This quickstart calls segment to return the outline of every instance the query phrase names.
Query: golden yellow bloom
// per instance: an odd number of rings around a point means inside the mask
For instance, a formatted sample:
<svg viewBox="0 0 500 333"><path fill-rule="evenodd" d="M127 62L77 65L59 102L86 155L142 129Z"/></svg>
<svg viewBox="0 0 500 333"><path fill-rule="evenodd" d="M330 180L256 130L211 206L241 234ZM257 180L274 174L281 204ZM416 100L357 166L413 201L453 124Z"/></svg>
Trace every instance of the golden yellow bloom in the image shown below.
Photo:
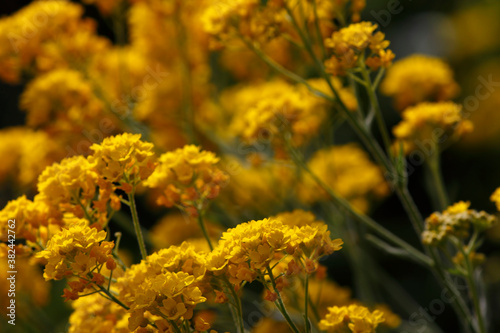
<svg viewBox="0 0 500 333"><path fill-rule="evenodd" d="M100 176L111 182L120 182L134 186L151 175L155 169L156 163L156 158L153 149L153 144L140 140L141 136L140 134L123 133L123 134L104 139L102 143L92 145L91 149L95 152L89 157L89 161Z"/></svg>
<svg viewBox="0 0 500 333"><path fill-rule="evenodd" d="M331 37L325 40L325 46L332 49L334 54L325 64L327 71L335 75L344 75L346 71L360 66L359 59L365 59L365 64L373 70L383 67L388 67L392 62L394 55L391 50L385 50L389 45L389 41L385 40L385 35L381 32L374 33L378 26L369 22L361 22L352 24L333 33ZM369 51L364 58L365 51Z"/></svg>
<svg viewBox="0 0 500 333"><path fill-rule="evenodd" d="M149 256L139 264L134 265L125 272L124 276L118 279L117 285L120 297L130 308L131 316L129 320L129 329L134 330L140 326L144 327L144 316L148 314L158 315L173 321L191 319L193 315L193 310L196 305L207 300L202 294L200 282L203 278L205 271L203 254L198 254L188 243L184 243L179 247L174 246L162 250ZM155 323L170 327L169 323L165 320L160 320Z"/></svg>
<svg viewBox="0 0 500 333"><path fill-rule="evenodd" d="M58 160L62 157L64 153L58 143L46 133L41 131L36 131L22 127L12 127L0 131L0 156L2 156L2 162L0 166L0 183L13 180L22 186L27 186L34 187L36 180L44 168Z"/></svg>
<svg viewBox="0 0 500 333"><path fill-rule="evenodd" d="M468 120L464 119L461 106L450 102L440 102L436 103L421 103L409 108L405 109L402 114L403 120L393 128L393 133L396 138L396 149L399 149L399 142L403 145L404 152L407 154L416 149L416 141L426 142L431 141L436 145L443 140L450 137L457 138L471 131L473 127L472 123Z"/></svg>
<svg viewBox="0 0 500 333"><path fill-rule="evenodd" d="M351 332L358 333L374 333L378 324L385 320L383 313L377 310L371 312L365 307L353 304L353 305L338 307L336 306L328 308L329 312L324 319L319 322L319 328L331 333L345 330L349 328Z"/></svg>
<svg viewBox="0 0 500 333"><path fill-rule="evenodd" d="M218 196L221 185L227 180L227 176L215 165L220 161L213 152L201 151L199 147L192 145L187 145L172 152L168 152L160 156L158 166L152 175L145 181L144 185L151 188L159 189L162 192L157 201L159 204L171 207L175 205L187 210L191 215L196 215L197 204L206 205L210 199L213 199Z"/></svg>
<svg viewBox="0 0 500 333"><path fill-rule="evenodd" d="M316 96L299 86L295 86L281 80L272 81L247 87L235 92L233 108L235 112L230 127L230 132L239 137L246 143L257 143L261 145L271 143L279 156L283 149L283 133L291 132L293 144L299 146L307 143L310 138L316 135L326 117L328 103L323 99Z"/></svg>
<svg viewBox="0 0 500 333"><path fill-rule="evenodd" d="M422 234L422 242L429 245L437 245L441 244L451 236L461 239L466 239L469 235L469 230L471 226L479 230L484 230L489 228L498 221L495 217L486 213L483 211L479 212L474 210L469 210L470 202L465 202L461 201L449 207L441 213L437 212L432 213L425 221L425 229Z"/></svg>
<svg viewBox="0 0 500 333"><path fill-rule="evenodd" d="M385 94L394 98L395 105L398 110L402 110L411 105L427 101L445 101L453 98L457 95L459 88L453 77L453 72L449 65L439 58L423 55L416 54L395 62L388 70L384 80L381 84L381 91Z"/></svg>
<svg viewBox="0 0 500 333"><path fill-rule="evenodd" d="M238 285L243 281L252 282L259 274L263 274L273 259L292 254L298 258L316 260L320 257L330 254L341 249L342 241L338 239L332 240L325 224L318 223L301 227L287 225L278 219L271 218L262 220L249 222L240 224L224 233L216 248L210 253L207 259L207 269L217 275L227 274L231 283Z"/></svg>
<svg viewBox="0 0 500 333"><path fill-rule="evenodd" d="M15 83L19 82L23 74L28 73L33 74L44 73L59 68L70 68L76 66L85 66L93 56L109 46L107 39L97 36L95 22L87 18L81 18L83 11L83 6L67 1L35 1L11 16L0 20L0 69L0 77L8 82Z"/></svg>
<svg viewBox="0 0 500 333"><path fill-rule="evenodd" d="M338 194L347 200L355 207L359 210L365 212L369 211L369 204L372 199L380 199L388 195L389 188L383 176L382 170L370 160L367 154L355 144L349 144L341 146L335 146L325 149L317 151L308 162L309 169ZM312 203L329 198L328 194L318 186L314 180L306 175L302 182L298 187L297 192L298 197L303 201L307 203Z"/></svg>
<svg viewBox="0 0 500 333"><path fill-rule="evenodd" d="M497 210L500 211L500 187L495 190L495 192L491 195L490 200L492 201L496 204Z"/></svg>
<svg viewBox="0 0 500 333"><path fill-rule="evenodd" d="M52 279L59 280L67 276L78 276L84 278L88 278L91 273L96 267L104 265L110 258L114 243L112 242L103 241L106 237L106 232L89 227L87 220L75 218L68 222L68 227L62 230L51 238L48 243L46 249L36 254L36 258L44 258L47 262L44 272L44 277L47 281Z"/></svg>

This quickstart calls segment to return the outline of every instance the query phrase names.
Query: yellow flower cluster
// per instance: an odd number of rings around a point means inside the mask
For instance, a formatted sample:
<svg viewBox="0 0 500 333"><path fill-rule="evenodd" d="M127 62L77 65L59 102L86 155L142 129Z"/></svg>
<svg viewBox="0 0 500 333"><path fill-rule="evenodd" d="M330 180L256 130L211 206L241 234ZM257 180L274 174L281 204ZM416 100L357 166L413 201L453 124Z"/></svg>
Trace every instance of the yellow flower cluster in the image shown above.
<svg viewBox="0 0 500 333"><path fill-rule="evenodd" d="M329 148L317 151L308 162L309 169L338 194L350 202L354 207L363 212L368 212L370 205L370 201L374 199L381 199L389 194L389 188L384 178L381 168L371 162L367 154L355 144L349 144L341 146L333 146ZM308 203L312 203L323 200L328 199L328 194L318 186L312 178L306 175L301 183L298 187L297 194L302 201Z"/></svg>
<svg viewBox="0 0 500 333"><path fill-rule="evenodd" d="M45 74L38 76L32 81L28 85L26 89L21 96L20 107L27 112L27 122L28 126L37 128L44 127L52 133L62 132L67 136L67 132L76 133L89 126L93 126L97 127L96 119L100 119L104 115L103 104L95 95L91 85L83 78L81 73L77 71L69 69L57 69Z"/></svg>
<svg viewBox="0 0 500 333"><path fill-rule="evenodd" d="M498 188L497 188L491 196L490 198L496 205L498 211L500 211L500 187Z"/></svg>
<svg viewBox="0 0 500 333"><path fill-rule="evenodd" d="M212 4L207 8L202 17L203 27L207 33L223 41L244 37L263 42L266 42L276 36L279 32L280 18L278 14L279 7L274 5L275 1L269 1L268 6L262 6L259 0L223 0Z"/></svg>
<svg viewBox="0 0 500 333"><path fill-rule="evenodd" d="M94 153L89 157L89 161L97 172L108 181L113 182L119 182L124 186L135 186L141 181L149 177L153 172L156 166L156 158L153 149L153 144L140 140L141 136L140 134L123 133L123 134L112 137L105 138L101 144L95 144L90 147ZM123 188L127 192L132 188Z"/></svg>
<svg viewBox="0 0 500 333"><path fill-rule="evenodd" d="M97 230L88 226L88 220L73 218L68 222L68 226L52 237L48 242L46 249L36 254L35 258L44 258L47 262L44 272L44 277L47 281L52 279L59 280L65 277L77 276L86 279L96 278L98 284L98 275L94 270L101 267L105 264L110 269L116 265L110 251L114 248L114 243L105 241L106 236L106 232ZM79 297L76 293L75 298Z"/></svg>
<svg viewBox="0 0 500 333"><path fill-rule="evenodd" d="M239 137L247 143L257 143L261 145L272 143L278 155L283 154L283 134L290 131L292 142L295 146L303 145L318 132L326 117L328 104L325 100L314 95L302 86L295 86L281 80L275 80L237 90L227 97L231 103L234 113L230 127L230 132ZM349 102L352 96L349 90L341 87L342 98ZM324 86L317 80L311 80L312 84L326 90ZM354 105L351 101L349 105Z"/></svg>
<svg viewBox="0 0 500 333"><path fill-rule="evenodd" d="M0 165L0 184L9 181L15 182L22 186L32 186L44 168L59 159L63 153L57 142L50 137L47 133L40 131L34 131L28 128L12 127L0 131L0 156L2 156L2 162Z"/></svg>
<svg viewBox="0 0 500 333"><path fill-rule="evenodd" d="M240 224L224 233L216 248L210 253L207 259L207 269L211 271L216 275L226 274L232 284L237 286L244 281L250 282L268 273L269 265L273 259L288 255L291 255L298 260L307 260L313 263L321 257L332 253L341 249L342 242L339 238L332 241L327 226L322 223L317 223L300 227L286 225L282 220L272 218ZM315 269L314 263L312 265L311 274Z"/></svg>
<svg viewBox="0 0 500 333"><path fill-rule="evenodd" d="M457 95L459 88L453 77L453 72L449 65L440 59L429 56L416 54L400 60L396 62L387 71L387 73L381 85L381 91L385 94L394 98L395 105L398 110L402 110L411 105L426 101L445 101L453 98Z"/></svg>
<svg viewBox="0 0 500 333"><path fill-rule="evenodd" d="M497 222L497 219L493 216L488 214L483 211L479 212L474 210L469 210L470 202L465 202L461 201L449 207L441 213L437 212L432 213L425 221L425 229L422 234L422 240L424 244L433 245L433 246L440 245L451 237L454 237L458 239L466 239L469 235L469 231L471 226L480 231L487 229Z"/></svg>
<svg viewBox="0 0 500 333"><path fill-rule="evenodd" d="M416 149L416 141L426 142L430 140L436 144L451 137L458 138L464 134L473 130L473 124L468 120L464 119L461 106L450 102L442 102L432 103L424 102L408 108L403 111L402 116L403 120L393 128L393 133L396 138L396 149L399 150L399 144L403 144L403 151L407 154Z"/></svg>
<svg viewBox="0 0 500 333"><path fill-rule="evenodd" d="M330 333L343 332L347 330L347 328L354 333L374 333L378 324L385 320L383 313L378 310L371 312L365 307L353 304L353 305L338 307L336 306L328 308L329 312L324 319L320 321L319 328Z"/></svg>
<svg viewBox="0 0 500 333"><path fill-rule="evenodd" d="M192 318L194 308L197 304L205 302L206 298L202 294L200 282L204 278L205 269L203 256L196 252L194 248L187 243L183 243L180 247L172 246L149 256L139 264L134 265L125 272L124 276L118 279L117 286L120 297L130 308L131 313L128 328L133 331L140 326L144 327L149 323L145 316L150 314L162 317L154 322L158 328L171 328L169 321L188 320Z"/></svg>
<svg viewBox="0 0 500 333"><path fill-rule="evenodd" d="M218 196L221 185L227 180L227 175L215 165L220 161L213 152L201 151L199 147L192 145L188 145L174 151L165 153L159 157L159 164L152 175L144 182L144 185L151 188L159 189L162 192L157 200L158 204L164 205L167 207L178 206L184 209L193 216L197 216L197 210L207 204L209 199L213 199Z"/></svg>
<svg viewBox="0 0 500 333"><path fill-rule="evenodd" d="M126 310L117 304L105 298L98 294L93 294L78 299L71 304L74 310L69 319L69 333L95 333L98 327L98 332L121 333L129 333L128 324L128 319L130 316Z"/></svg>
<svg viewBox="0 0 500 333"><path fill-rule="evenodd" d="M35 1L13 15L0 20L0 77L5 81L15 83L20 81L24 73L34 74L47 72L57 68L63 68L86 64L91 57L108 47L108 41L95 34L96 28L95 23L89 19L82 19L83 7L68 1Z"/></svg>
<svg viewBox="0 0 500 333"><path fill-rule="evenodd" d="M373 70L383 67L387 67L391 65L394 55L391 50L386 49L389 45L389 41L385 40L385 35L381 32L373 33L377 29L377 25L369 22L361 22L352 24L333 33L331 37L325 40L325 46L329 48L333 49L333 56L325 62L326 70L334 75L344 75L346 71L361 66L367 65Z"/></svg>
<svg viewBox="0 0 500 333"><path fill-rule="evenodd" d="M26 245L20 244L16 244L16 252L18 255L31 253L31 246L38 242L45 245L51 235L60 230L60 226L64 224L62 220L62 214L56 209L50 206L37 195L33 201L27 199L24 195L14 200L10 201L0 212L1 221L5 221L0 226L0 240L6 242L8 238L8 226L7 221L14 218L16 222L15 226L16 238L27 240ZM2 249L6 244L2 243L1 245Z"/></svg>

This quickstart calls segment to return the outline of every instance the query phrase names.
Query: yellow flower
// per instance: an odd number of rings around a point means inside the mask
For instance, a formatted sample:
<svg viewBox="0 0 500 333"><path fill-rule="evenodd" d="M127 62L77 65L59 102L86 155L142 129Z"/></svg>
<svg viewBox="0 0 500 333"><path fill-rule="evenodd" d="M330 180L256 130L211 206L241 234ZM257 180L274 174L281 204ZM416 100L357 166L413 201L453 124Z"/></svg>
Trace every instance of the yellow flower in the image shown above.
<svg viewBox="0 0 500 333"><path fill-rule="evenodd" d="M430 141L436 145L444 139L451 137L458 138L464 134L470 132L473 127L472 123L468 120L464 119L461 106L450 102L440 102L436 103L421 103L403 110L402 116L403 120L393 128L393 133L397 140L395 149L399 150L399 142L403 145L404 152L408 154L416 148L416 142L426 142Z"/></svg>
<svg viewBox="0 0 500 333"><path fill-rule="evenodd" d="M395 100L395 105L398 110L402 110L411 105L426 101L445 101L453 98L457 95L459 88L453 77L453 72L449 65L440 59L429 56L416 54L395 62L393 66L388 69L384 80L381 85L381 90L385 95L392 96Z"/></svg>
<svg viewBox="0 0 500 333"><path fill-rule="evenodd" d="M159 204L171 207L175 205L180 206L188 211L189 214L196 216L198 204L206 205L210 199L213 199L218 196L221 185L227 180L227 176L215 165L220 161L213 152L201 151L199 147L192 145L187 145L172 152L168 152L160 156L158 166L152 175L145 181L144 185L151 188L159 189L161 193L157 201Z"/></svg>
<svg viewBox="0 0 500 333"><path fill-rule="evenodd" d="M500 211L500 186L499 189L498 187L492 195L491 194L490 200L496 203L497 210Z"/></svg>
<svg viewBox="0 0 500 333"><path fill-rule="evenodd" d="M311 170L315 174L338 194L347 200L360 211L365 212L369 210L369 204L372 199L380 199L388 195L389 188L383 176L382 170L371 161L366 153L355 144L349 144L341 146L333 146L316 152L309 161L308 165ZM307 175L298 187L297 192L298 197L303 201L307 203L312 203L323 200L328 199L328 194L318 186L314 180Z"/></svg>
<svg viewBox="0 0 500 333"><path fill-rule="evenodd" d="M105 138L101 144L95 144L90 147L95 152L89 157L89 161L100 176L111 182L119 182L133 186L137 185L138 183L147 178L153 173L156 165L156 158L153 149L153 144L140 140L141 134L124 133L113 137Z"/></svg>
<svg viewBox="0 0 500 333"><path fill-rule="evenodd" d="M319 323L319 328L328 332L337 332L345 330L349 328L351 332L358 333L374 333L378 324L385 320L384 315L381 311L376 310L371 312L365 307L353 304L352 305L339 307L335 306L328 308L329 313Z"/></svg>
<svg viewBox="0 0 500 333"><path fill-rule="evenodd" d="M96 35L96 24L88 18L82 19L83 6L67 1L35 1L20 10L13 15L0 20L0 77L8 82L15 83L19 82L25 73L36 74L48 72L55 69L82 66L86 66L92 57L108 47L109 41Z"/></svg>
<svg viewBox="0 0 500 333"><path fill-rule="evenodd" d="M205 272L203 254L198 254L188 243L184 243L179 247L173 246L155 253L149 256L139 264L134 265L125 272L124 276L118 279L117 286L120 298L130 307L131 317L129 321L129 329L134 330L140 325L148 314L160 315L174 321L187 319L191 319L194 307L198 304L207 301L200 288L207 288L207 284L201 283ZM159 320L164 325L169 326L168 322Z"/></svg>
<svg viewBox="0 0 500 333"><path fill-rule="evenodd" d="M275 80L270 82L249 86L235 91L229 97L235 110L229 132L241 138L246 143L272 144L278 156L283 154L283 134L290 131L294 145L299 146L308 142L310 138L316 135L326 117L327 109L330 105L325 100L314 95L306 89L300 86L295 86L281 80ZM323 89L325 88L315 79L312 83ZM345 93L348 89L343 89L343 97L348 98Z"/></svg>
<svg viewBox="0 0 500 333"><path fill-rule="evenodd" d="M113 247L113 242L105 242L106 232L95 229L88 226L88 221L81 219L73 218L68 222L68 227L62 230L51 238L48 243L46 249L36 254L36 258L44 258L47 262L44 272L44 277L47 281L52 279L59 280L67 276L79 276L85 278L97 267L104 265L111 256L111 251Z"/></svg>
<svg viewBox="0 0 500 333"><path fill-rule="evenodd" d="M494 216L488 214L483 211L479 212L474 210L469 209L470 203L461 201L449 207L441 213L437 212L432 213L425 221L425 229L422 234L422 242L429 245L437 245L441 244L451 236L461 239L466 239L469 235L469 230L472 225L480 231L489 228L498 221Z"/></svg>
<svg viewBox="0 0 500 333"><path fill-rule="evenodd" d="M394 56L391 50L385 50L389 45L389 41L385 40L385 35L381 32L373 33L377 29L377 25L369 22L362 22L352 24L333 33L331 37L325 40L325 47L333 49L333 55L325 64L327 71L335 75L344 75L346 71L358 67L360 59L365 59L362 55L369 50L365 62L373 71L381 67L388 67L391 63Z"/></svg>

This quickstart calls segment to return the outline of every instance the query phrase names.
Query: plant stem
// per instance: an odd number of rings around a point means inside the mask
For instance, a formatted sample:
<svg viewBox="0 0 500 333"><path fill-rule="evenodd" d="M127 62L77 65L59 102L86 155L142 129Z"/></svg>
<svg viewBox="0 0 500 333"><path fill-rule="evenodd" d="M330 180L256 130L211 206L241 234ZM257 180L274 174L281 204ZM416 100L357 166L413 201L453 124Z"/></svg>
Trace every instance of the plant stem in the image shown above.
<svg viewBox="0 0 500 333"><path fill-rule="evenodd" d="M474 270L469 257L469 251L465 251L462 244L458 244L457 246L464 257L465 265L466 263L467 276L467 280L469 289L471 296L474 309L476 315L480 333L486 333L485 325L480 306L477 292L477 288L474 277Z"/></svg>
<svg viewBox="0 0 500 333"><path fill-rule="evenodd" d="M353 209L349 203L344 199L340 197L326 184L315 174L310 169L305 162L300 154L291 145L289 139L285 139L288 148L296 164L311 176L316 183L324 190L325 190L335 204L339 207L344 209L359 221L363 223L373 230L393 243L404 249L418 261L426 266L433 266L434 262L433 260L380 225L369 217Z"/></svg>
<svg viewBox="0 0 500 333"><path fill-rule="evenodd" d="M441 171L440 162L440 158L438 148L435 144L434 151L427 160L427 164L429 168L431 175L433 184L435 187L437 196L438 210L443 211L448 205L449 207L449 202L444 183Z"/></svg>
<svg viewBox="0 0 500 333"><path fill-rule="evenodd" d="M139 246L141 254L142 259L146 260L147 254L147 253L143 235L142 232L137 212L135 200L135 187L129 195L128 193L128 196L130 204L130 208L135 231Z"/></svg>
<svg viewBox="0 0 500 333"><path fill-rule="evenodd" d="M367 91L371 106L374 108L377 121L380 133L381 133L382 137L386 150L388 154L390 153L391 141L388 134L387 127L383 118L382 112L374 89L372 83L369 73L363 61L362 64L360 60L361 72L362 76L366 84L365 86Z"/></svg>
<svg viewBox="0 0 500 333"><path fill-rule="evenodd" d="M311 327L308 316L308 310L309 304L308 306L309 296L308 286L309 284L309 275L307 272L306 275L304 285L304 297L305 301L304 308L304 321L306 332L306 333L310 333L311 331Z"/></svg>
<svg viewBox="0 0 500 333"><path fill-rule="evenodd" d="M203 214L202 210L197 208L198 217L197 218L198 223L203 234L208 243L210 249L212 252L214 248L210 238L206 229L205 224L203 220Z"/></svg>
<svg viewBox="0 0 500 333"><path fill-rule="evenodd" d="M229 305L233 319L238 326L238 333L243 333L245 332L244 328L243 319L243 313L241 303L241 301L232 285L225 275L224 276L223 274L222 279L225 284L227 289L229 289L230 292L234 301L232 306L230 303ZM236 313L234 313L234 310L236 310ZM236 309L233 309L233 305L234 307Z"/></svg>
<svg viewBox="0 0 500 333"><path fill-rule="evenodd" d="M269 275L273 289L277 293L278 297L277 301L274 302L279 311L281 312L290 327L293 331L295 333L300 333L300 332L289 315L284 304L280 293L276 286L276 283L271 269L268 265L267 267L267 271Z"/></svg>

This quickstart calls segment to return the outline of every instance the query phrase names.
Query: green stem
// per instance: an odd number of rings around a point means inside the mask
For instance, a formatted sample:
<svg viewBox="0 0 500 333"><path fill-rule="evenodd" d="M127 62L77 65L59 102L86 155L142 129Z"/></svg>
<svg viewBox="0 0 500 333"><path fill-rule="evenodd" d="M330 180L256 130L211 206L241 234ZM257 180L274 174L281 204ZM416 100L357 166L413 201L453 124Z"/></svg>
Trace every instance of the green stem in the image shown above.
<svg viewBox="0 0 500 333"><path fill-rule="evenodd" d="M241 301L236 292L233 286L230 282L225 275L224 276L223 274L222 279L227 288L230 292L234 301L233 304L229 304L233 318L234 322L237 323L238 327L238 333L244 333L243 314L242 308ZM236 313L235 314L232 307L234 307L236 311Z"/></svg>
<svg viewBox="0 0 500 333"><path fill-rule="evenodd" d="M315 182L326 192L337 206L344 209L359 221L363 223L383 237L405 250L420 263L424 264L424 266L433 266L434 262L433 260L380 225L369 217L353 209L349 202L339 196L313 172L312 172L296 149L291 146L289 139L284 139L295 163L312 177Z"/></svg>
<svg viewBox="0 0 500 333"><path fill-rule="evenodd" d="M205 222L204 224L203 217L203 213L201 209L197 209L198 217L197 219L198 223L199 226L202 231L203 234L208 243L210 249L212 252L214 248L210 238L206 229Z"/></svg>
<svg viewBox="0 0 500 333"><path fill-rule="evenodd" d="M108 297L114 302L122 307L127 310L131 309L130 308L124 304L111 293L110 291L103 287L99 285L97 285L101 292L105 294Z"/></svg>
<svg viewBox="0 0 500 333"><path fill-rule="evenodd" d="M300 332L289 315L284 304L280 293L276 286L276 283L271 269L268 265L267 267L267 271L271 281L272 286L275 292L277 293L278 297L277 301L274 302L279 311L281 312L290 327L293 331L295 333L300 333Z"/></svg>
<svg viewBox="0 0 500 333"><path fill-rule="evenodd" d="M438 148L435 144L434 151L427 160L427 164L429 168L432 179L432 183L436 191L437 199L437 209L441 211L445 209L449 206L449 202L444 183L441 171L440 162L440 158Z"/></svg>
<svg viewBox="0 0 500 333"><path fill-rule="evenodd" d="M135 187L129 195L128 193L128 196L130 204L130 208L135 231L139 246L142 258L143 259L145 260L147 256L147 253L143 235L142 232L137 212L135 200Z"/></svg>
<svg viewBox="0 0 500 333"><path fill-rule="evenodd" d="M366 84L365 86L367 91L371 106L374 108L377 121L380 133L381 133L382 137L386 150L388 154L390 153L391 141L387 129L377 97L371 81L370 75L364 63L360 59L361 74Z"/></svg>
<svg viewBox="0 0 500 333"><path fill-rule="evenodd" d="M469 252L464 250L463 244L458 244L457 246L464 257L465 265L466 263L467 277L467 281L473 304L475 313L479 328L479 333L486 333L486 329L479 302L479 296L478 298L477 288L474 277L474 270L469 257Z"/></svg>
<svg viewBox="0 0 500 333"><path fill-rule="evenodd" d="M312 1L313 5L314 18L315 28L316 32L319 44L320 44L322 55L322 59L325 59L326 57L326 53L324 44L319 23L319 18L317 10L317 1L315 0Z"/></svg>
<svg viewBox="0 0 500 333"><path fill-rule="evenodd" d="M309 275L307 272L306 275L304 285L304 297L305 301L304 308L304 321L306 332L306 333L310 333L311 331L311 327L310 322L308 316L308 311L309 303L308 305L309 297L309 292L308 288L309 282Z"/></svg>

